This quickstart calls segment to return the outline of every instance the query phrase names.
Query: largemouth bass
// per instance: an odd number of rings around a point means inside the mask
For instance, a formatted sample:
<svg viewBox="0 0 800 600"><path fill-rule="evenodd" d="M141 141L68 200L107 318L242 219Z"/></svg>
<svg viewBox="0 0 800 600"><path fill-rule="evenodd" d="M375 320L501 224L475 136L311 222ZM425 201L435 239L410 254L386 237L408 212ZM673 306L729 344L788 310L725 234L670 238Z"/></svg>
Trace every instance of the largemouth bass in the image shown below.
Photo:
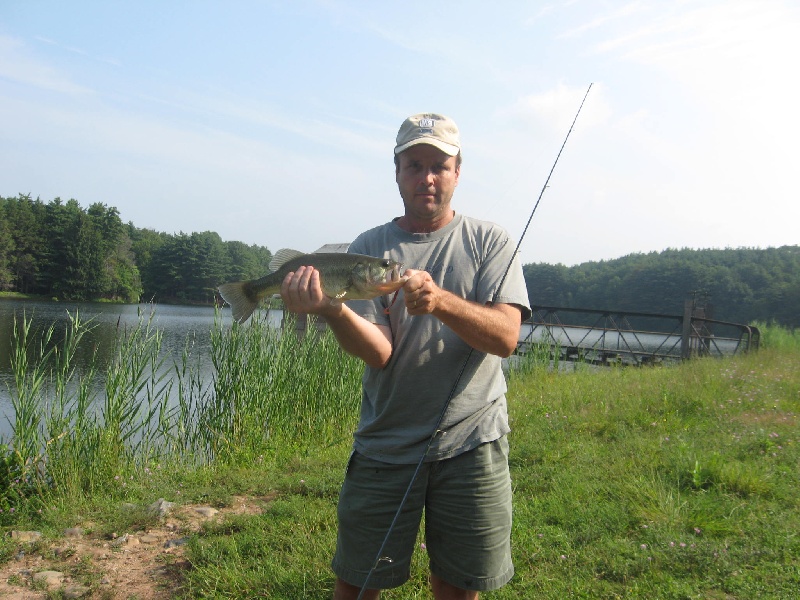
<svg viewBox="0 0 800 600"><path fill-rule="evenodd" d="M282 249L275 254L269 265L270 273L259 279L222 284L218 289L222 297L231 307L234 320L242 324L250 317L262 299L278 293L285 276L301 266L312 266L319 271L322 290L336 304L352 299L370 299L397 291L407 280L399 275L401 264L390 259L347 253L317 253L305 254L295 250Z"/></svg>

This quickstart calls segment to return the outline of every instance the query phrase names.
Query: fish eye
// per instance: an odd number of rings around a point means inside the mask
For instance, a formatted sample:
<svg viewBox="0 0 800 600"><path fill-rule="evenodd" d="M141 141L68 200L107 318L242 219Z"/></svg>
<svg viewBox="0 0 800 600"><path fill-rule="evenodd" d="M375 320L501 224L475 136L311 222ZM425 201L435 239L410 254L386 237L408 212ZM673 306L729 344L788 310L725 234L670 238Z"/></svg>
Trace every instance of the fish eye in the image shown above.
<svg viewBox="0 0 800 600"><path fill-rule="evenodd" d="M384 268L389 268L391 265L391 260L387 259L384 259L381 264Z"/></svg>

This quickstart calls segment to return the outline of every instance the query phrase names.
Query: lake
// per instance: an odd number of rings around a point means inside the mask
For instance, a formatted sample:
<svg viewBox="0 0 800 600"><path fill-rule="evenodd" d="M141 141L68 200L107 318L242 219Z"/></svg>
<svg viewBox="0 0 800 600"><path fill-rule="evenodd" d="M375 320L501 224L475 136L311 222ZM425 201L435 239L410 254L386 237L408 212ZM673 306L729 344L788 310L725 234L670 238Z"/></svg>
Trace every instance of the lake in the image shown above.
<svg viewBox="0 0 800 600"><path fill-rule="evenodd" d="M209 380L214 373L210 358L211 344L211 331L214 326L215 310L210 307L139 304L129 305L101 303L79 303L0 299L0 441L7 439L11 431L9 420L12 416L11 396L9 386L13 385L13 374L11 370L11 357L15 318L19 322L24 316L31 321L31 330L41 332L54 325L56 339L61 339L72 317L78 314L82 322L90 322L92 329L83 340L76 357L76 367L83 370L91 361L93 354L97 351L96 362L101 366L109 363L114 340L121 328L137 326L141 314L146 320L153 311L153 325L162 333L162 351L167 354L169 364L181 357L188 342L194 364L198 364L203 377ZM272 310L269 314L270 323L280 326L282 311ZM228 307L222 310L223 323L229 326L233 322Z"/></svg>

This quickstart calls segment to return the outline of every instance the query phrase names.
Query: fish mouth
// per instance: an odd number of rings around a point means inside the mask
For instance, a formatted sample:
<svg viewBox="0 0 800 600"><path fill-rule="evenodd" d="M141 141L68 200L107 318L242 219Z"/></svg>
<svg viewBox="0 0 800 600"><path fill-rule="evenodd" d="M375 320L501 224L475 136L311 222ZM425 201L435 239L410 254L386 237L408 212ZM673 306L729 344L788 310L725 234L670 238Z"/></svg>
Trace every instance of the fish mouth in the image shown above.
<svg viewBox="0 0 800 600"><path fill-rule="evenodd" d="M393 292L399 289L405 283L407 279L400 274L400 270L403 266L402 263L396 263L392 268L387 271L382 282L379 284L378 289L387 293Z"/></svg>
<svg viewBox="0 0 800 600"><path fill-rule="evenodd" d="M400 280L400 270L404 264L401 263L396 263L388 274L388 282L395 282Z"/></svg>

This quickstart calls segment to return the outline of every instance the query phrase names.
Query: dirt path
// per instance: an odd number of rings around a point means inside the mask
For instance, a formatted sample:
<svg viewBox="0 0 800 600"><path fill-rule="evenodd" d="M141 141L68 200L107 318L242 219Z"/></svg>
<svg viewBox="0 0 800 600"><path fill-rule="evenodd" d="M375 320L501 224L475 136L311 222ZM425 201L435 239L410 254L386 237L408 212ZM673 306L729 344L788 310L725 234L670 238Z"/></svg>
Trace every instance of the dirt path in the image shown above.
<svg viewBox="0 0 800 600"><path fill-rule="evenodd" d="M234 497L230 506L218 509L197 505L174 506L160 526L140 532L122 532L114 539L106 539L90 534L61 538L48 544L50 552L38 553L24 552L0 567L0 598L7 600L45 600L49 591L61 590L64 598L101 598L110 599L165 600L172 598L183 582L183 574L190 566L184 557L186 537L199 530L202 522L209 519L218 519L229 514L253 514L261 512L270 498L256 498ZM51 575L49 581L34 581L35 574L52 571L64 576ZM69 572L75 572L77 566L78 571L89 576L70 577ZM84 524L83 529L90 530L89 524Z"/></svg>

